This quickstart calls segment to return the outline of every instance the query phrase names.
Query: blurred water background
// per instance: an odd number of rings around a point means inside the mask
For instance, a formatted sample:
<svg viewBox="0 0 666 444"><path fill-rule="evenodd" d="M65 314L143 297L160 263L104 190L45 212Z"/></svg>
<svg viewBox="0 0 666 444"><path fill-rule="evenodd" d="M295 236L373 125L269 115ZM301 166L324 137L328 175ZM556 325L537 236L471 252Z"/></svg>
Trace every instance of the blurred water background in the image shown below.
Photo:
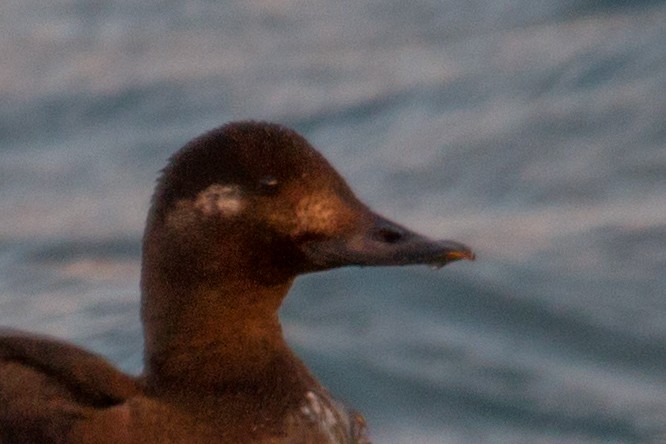
<svg viewBox="0 0 666 444"><path fill-rule="evenodd" d="M0 324L57 335L97 351L131 373L141 371L142 340L138 314L140 239L154 179L170 154L195 135L229 120L248 118L276 121L299 130L334 163L362 198L379 212L430 235L463 241L479 252L477 263L457 263L437 272L424 268L344 270L302 277L281 312L290 343L337 396L366 414L376 443L658 443L666 422L666 4L660 1L522 0L390 0L286 1L4 0L0 20Z"/></svg>

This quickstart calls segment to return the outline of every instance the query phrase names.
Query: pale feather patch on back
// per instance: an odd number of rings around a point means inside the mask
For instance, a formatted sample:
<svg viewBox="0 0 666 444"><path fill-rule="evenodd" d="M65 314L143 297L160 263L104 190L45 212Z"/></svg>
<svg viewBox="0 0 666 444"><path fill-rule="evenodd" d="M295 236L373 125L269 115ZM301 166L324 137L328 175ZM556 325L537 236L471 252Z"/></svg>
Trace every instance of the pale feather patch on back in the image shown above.
<svg viewBox="0 0 666 444"><path fill-rule="evenodd" d="M322 398L312 391L306 392L304 401L301 405L300 410L301 414L309 421L317 425L320 431L326 435L330 442L339 442L336 435L339 433L338 429L341 425L337 418L337 415L333 412L332 407Z"/></svg>
<svg viewBox="0 0 666 444"><path fill-rule="evenodd" d="M239 186L235 185L227 185L213 184L198 194L193 205L206 216L218 215L226 218L235 216L242 212L244 205L242 193Z"/></svg>
<svg viewBox="0 0 666 444"><path fill-rule="evenodd" d="M293 427L299 430L315 430L315 433L306 435L309 439L303 442L312 442L332 444L370 444L365 428L365 420L358 414L347 410L341 403L330 397L312 390L305 392L299 408L288 417L287 422ZM291 442L302 442L300 441L287 441Z"/></svg>

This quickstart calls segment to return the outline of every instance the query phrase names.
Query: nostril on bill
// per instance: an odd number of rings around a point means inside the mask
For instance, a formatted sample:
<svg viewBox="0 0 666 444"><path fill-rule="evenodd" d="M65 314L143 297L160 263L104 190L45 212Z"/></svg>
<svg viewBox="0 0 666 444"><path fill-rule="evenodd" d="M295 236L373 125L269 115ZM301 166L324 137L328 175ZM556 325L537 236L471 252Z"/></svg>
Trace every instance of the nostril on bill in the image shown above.
<svg viewBox="0 0 666 444"><path fill-rule="evenodd" d="M404 232L391 228L382 228L377 231L376 236L377 239L383 242L391 244L398 242L404 237Z"/></svg>

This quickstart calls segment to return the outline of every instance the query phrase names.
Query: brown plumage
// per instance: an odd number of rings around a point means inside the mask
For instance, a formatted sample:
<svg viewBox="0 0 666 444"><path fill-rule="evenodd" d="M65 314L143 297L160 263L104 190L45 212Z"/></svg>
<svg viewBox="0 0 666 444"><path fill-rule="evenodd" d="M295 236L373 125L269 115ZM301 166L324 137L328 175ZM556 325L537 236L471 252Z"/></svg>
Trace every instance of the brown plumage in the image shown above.
<svg viewBox="0 0 666 444"><path fill-rule="evenodd" d="M98 356L54 339L0 330L0 443L191 443L366 443L364 419L332 398L291 351L283 338L277 312L297 274L349 265L399 265L425 263L440 266L457 259L474 259L470 249L452 241L432 241L376 215L358 200L342 178L300 135L276 124L241 122L225 125L191 141L172 157L157 185L144 237L141 291L145 346L145 374L137 378L124 375Z"/></svg>

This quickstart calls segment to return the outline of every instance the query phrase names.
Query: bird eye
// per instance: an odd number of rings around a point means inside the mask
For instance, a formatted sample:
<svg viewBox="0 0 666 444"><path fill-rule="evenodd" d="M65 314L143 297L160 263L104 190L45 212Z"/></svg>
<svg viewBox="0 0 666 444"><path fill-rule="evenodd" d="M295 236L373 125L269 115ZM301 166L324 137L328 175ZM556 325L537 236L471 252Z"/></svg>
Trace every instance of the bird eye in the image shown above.
<svg viewBox="0 0 666 444"><path fill-rule="evenodd" d="M273 176L267 176L262 178L259 182L259 189L261 193L268 195L274 194L278 191L279 187L279 181Z"/></svg>

